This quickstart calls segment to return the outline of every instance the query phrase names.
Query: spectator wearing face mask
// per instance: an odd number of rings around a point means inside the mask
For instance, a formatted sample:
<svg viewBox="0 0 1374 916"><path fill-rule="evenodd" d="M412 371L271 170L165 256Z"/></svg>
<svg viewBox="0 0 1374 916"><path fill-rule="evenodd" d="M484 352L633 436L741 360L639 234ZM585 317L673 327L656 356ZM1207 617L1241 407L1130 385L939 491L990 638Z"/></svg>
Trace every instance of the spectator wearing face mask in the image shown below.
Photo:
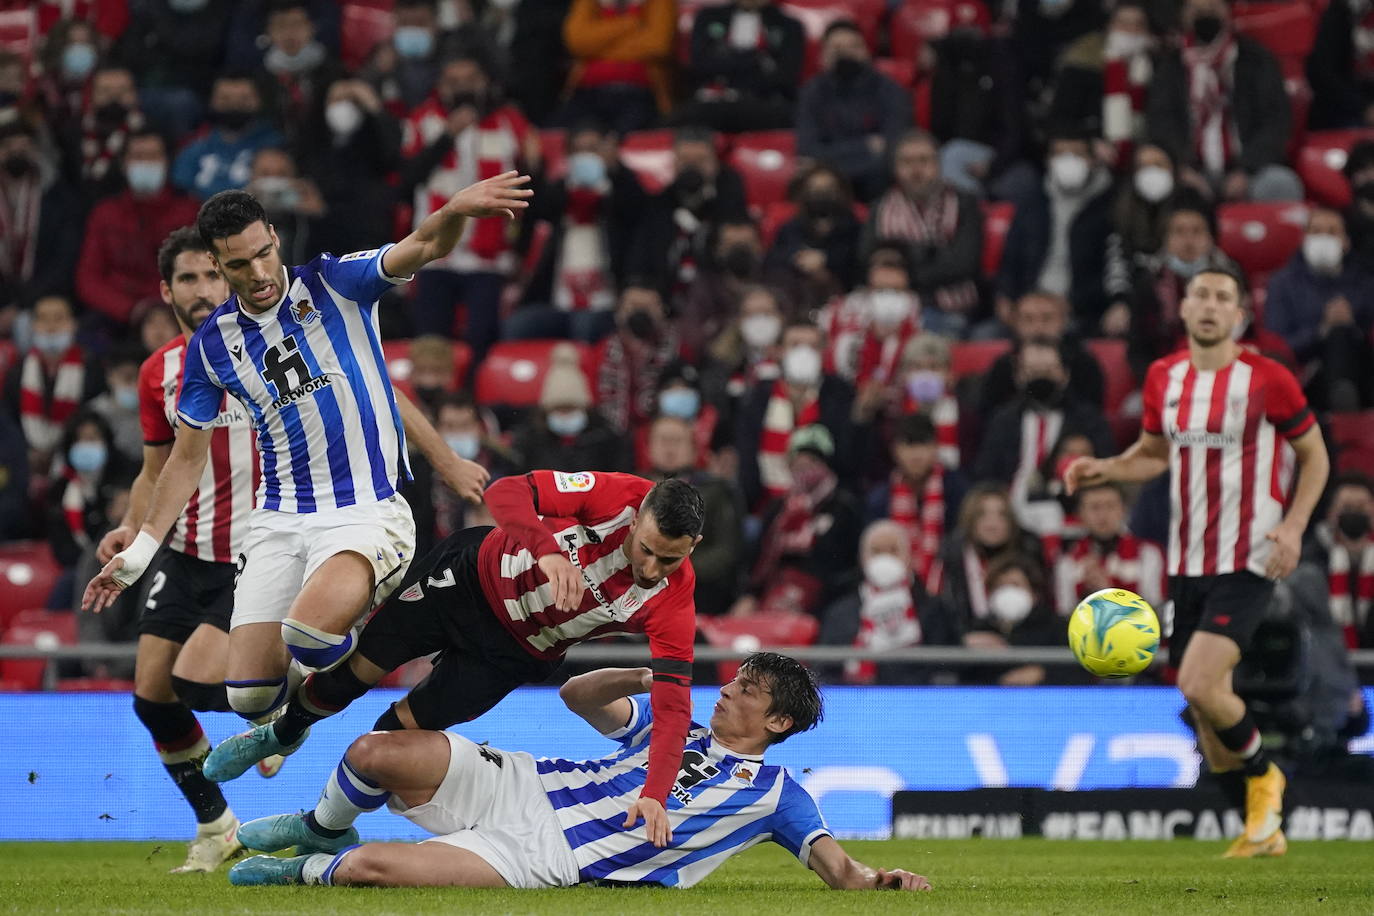
<svg viewBox="0 0 1374 916"><path fill-rule="evenodd" d="M278 131L261 116L261 98L256 84L249 76L235 73L223 75L216 79L210 96L209 111L210 130L202 137L186 145L176 157L172 169L173 185L203 200L223 190L242 188L251 178L253 158L259 150L269 147L282 148L285 141Z"/></svg>
<svg viewBox="0 0 1374 916"><path fill-rule="evenodd" d="M636 465L641 467L648 463L650 428L655 419L665 417L677 419L689 425L693 435L693 450L703 468L707 467L710 461L712 444L721 437L718 433L720 415L715 405L703 401L700 374L693 363L677 361L665 367L659 377L656 399L657 410L648 421L639 425L635 430Z"/></svg>
<svg viewBox="0 0 1374 916"><path fill-rule="evenodd" d="M1005 488L995 483L977 483L967 492L960 509L957 527L946 537L941 554L942 576L941 602L959 616L961 631L966 631L973 622L986 620L990 616L988 580L989 570L999 561L1015 557L1036 565L1042 553L1038 538L1017 526Z"/></svg>
<svg viewBox="0 0 1374 916"><path fill-rule="evenodd" d="M268 43L258 66L257 76L264 102L264 109L281 129L291 144L296 147L314 146L323 139L311 133L310 128L318 123L328 86L344 77L343 66L319 38L310 0L267 0L264 34Z"/></svg>
<svg viewBox="0 0 1374 916"><path fill-rule="evenodd" d="M640 473L656 482L672 476L687 481L702 495L705 508L705 524L702 530L712 532L692 553L692 563L696 576L696 602L698 613L717 615L727 611L740 590L746 552L743 529L744 510L742 496L731 481L703 469L703 448L692 421L664 412L652 421L648 429L646 456L639 464Z"/></svg>
<svg viewBox="0 0 1374 916"><path fill-rule="evenodd" d="M85 199L93 202L119 190L123 185L120 167L131 136L144 130L146 122L141 111L133 75L129 70L118 66L105 66L95 70L90 82L90 90L79 121L65 126L61 138L67 179L80 188Z"/></svg>
<svg viewBox="0 0 1374 916"><path fill-rule="evenodd" d="M702 371L702 397L721 411L721 423L733 431L740 401L758 382L776 380L780 375L780 341L788 313L775 290L762 286L751 286L742 291L736 316L707 348Z"/></svg>
<svg viewBox="0 0 1374 916"><path fill-rule="evenodd" d="M101 60L100 37L92 24L80 19L63 19L55 24L39 52L40 74L35 89L50 130L59 134L79 121L90 92L92 76Z"/></svg>
<svg viewBox="0 0 1374 916"><path fill-rule="evenodd" d="M365 66L357 75L370 84L393 115L403 118L427 100L440 80L442 65L453 53L470 53L488 49L480 33L469 28L447 33L441 29L437 0L396 0L392 12L394 26L390 39L375 47Z"/></svg>
<svg viewBox="0 0 1374 916"><path fill-rule="evenodd" d="M961 420L963 413L953 385L951 370L951 340L935 334L923 333L909 340L904 350L897 380L899 391L894 403L901 418L918 413L930 419L935 432L939 462L949 470L961 467L961 457L969 432Z"/></svg>
<svg viewBox="0 0 1374 916"><path fill-rule="evenodd" d="M743 397L736 420L735 441L739 456L739 481L749 507L758 508L790 491L793 481L787 456L789 438L796 429L820 424L828 431L835 448L830 463L846 482L859 457L853 454L858 436L852 422L853 388L844 380L823 370L824 333L816 325L801 321L785 328L781 340L780 377L756 382Z"/></svg>
<svg viewBox="0 0 1374 916"><path fill-rule="evenodd" d="M0 240L0 305L30 305L41 296L69 291L79 249L82 214L80 201L65 182L58 180L55 167L40 153L34 132L20 121L0 126Z"/></svg>
<svg viewBox="0 0 1374 916"><path fill-rule="evenodd" d="M708 243L710 256L705 260L680 302L679 320L686 352L694 356L702 352L707 344L719 334L727 323L744 289L763 280L763 245L757 225L748 220L729 220L717 224Z"/></svg>
<svg viewBox="0 0 1374 916"><path fill-rule="evenodd" d="M107 389L82 407L96 414L104 420L112 432L112 449L121 460L136 467L142 461L144 440L138 412L138 373L146 354L136 345L123 344L113 350L103 363Z"/></svg>
<svg viewBox="0 0 1374 916"><path fill-rule="evenodd" d="M853 211L853 201L848 184L841 173L829 165L818 163L797 173L789 187L788 199L797 205L797 213L780 226L765 257L765 275L779 283L804 312L818 309L833 298L852 287L857 275L861 226Z"/></svg>
<svg viewBox="0 0 1374 916"><path fill-rule="evenodd" d="M286 44L285 50L295 50L296 44L290 41L279 43L272 33L274 24L279 32L294 29L298 35L306 32L306 23L290 16L273 23L273 17L300 7L308 22L309 40L319 40L328 56L337 59L340 45L341 19L340 4L331 0L234 0L232 18L226 36L225 66L250 73L259 68L275 46ZM205 2L205 0L178 0L178 2Z"/></svg>
<svg viewBox="0 0 1374 916"><path fill-rule="evenodd" d="M443 400L456 392L460 381L455 378L455 356L453 343L450 339L436 335L423 335L411 340L408 354L409 372L392 370L392 381L394 386L413 400L432 417Z"/></svg>
<svg viewBox="0 0 1374 916"><path fill-rule="evenodd" d="M1235 32L1226 0L1185 0L1182 47L1159 55L1147 102L1147 134L1150 140L1165 148L1179 165L1183 181L1222 200L1302 200L1303 186L1293 171L1284 164L1291 130L1291 113L1278 61L1263 45Z"/></svg>
<svg viewBox="0 0 1374 916"><path fill-rule="evenodd" d="M1104 287L1110 305L1102 320L1100 329L1103 336L1125 337L1129 332L1133 264L1137 256L1158 251L1163 241L1164 222L1174 195L1176 179L1173 162L1162 148L1151 144L1140 144L1134 148L1130 180L1122 182L1112 208L1112 232L1107 241L1107 257Z"/></svg>
<svg viewBox="0 0 1374 916"><path fill-rule="evenodd" d="M1374 501L1374 481L1359 473L1345 473L1333 479L1325 518L1310 529L1303 551L1303 561L1312 563L1327 575L1331 616L1342 630L1348 648L1374 648Z"/></svg>
<svg viewBox="0 0 1374 916"><path fill-rule="evenodd" d="M914 566L909 541L898 523L877 519L864 528L859 544L859 566L862 578L855 588L829 605L823 613L819 643L823 645L847 645L872 653L921 645L958 645L960 634L952 614L922 586L921 578ZM929 682L932 671L920 665L864 660L848 661L837 675L848 684L916 684Z"/></svg>
<svg viewBox="0 0 1374 916"><path fill-rule="evenodd" d="M513 433L512 446L519 458L521 469L546 468L556 470L629 471L632 462L627 440L593 406L592 392L580 365L580 354L570 343L555 348L542 388L538 411L529 416Z"/></svg>
<svg viewBox="0 0 1374 916"><path fill-rule="evenodd" d="M1081 489L1074 496L1077 517L1085 535L1065 548L1054 569L1055 608L1061 618L1067 618L1082 599L1104 588L1121 588L1135 592L1153 606L1160 607L1165 597L1166 584L1163 552L1154 544L1137 537L1126 528L1127 506L1124 491L1117 484L1110 483Z"/></svg>
<svg viewBox="0 0 1374 916"><path fill-rule="evenodd" d="M315 112L311 135L319 139L297 149L301 174L308 175L318 188L326 212L347 213L349 218L317 220L310 229L316 250L340 253L375 248L394 238L395 230L392 216L397 196L388 179L400 166L401 129L399 123L384 108L379 97L369 84L359 79L340 79L331 84L325 92L323 110Z"/></svg>
<svg viewBox="0 0 1374 916"><path fill-rule="evenodd" d="M1374 59L1370 56L1374 45L1374 7L1366 0L1345 0L1327 4L1321 13L1313 45L1306 59L1306 75L1312 90L1312 102L1308 124L1313 130L1374 127Z"/></svg>
<svg viewBox="0 0 1374 916"><path fill-rule="evenodd" d="M526 227L544 221L552 228L522 293L523 304L506 322L502 335L510 339L569 338L595 344L614 328L615 290L623 287L629 275L629 252L634 243L647 198L635 174L619 162L616 135L596 125L583 123L567 133L568 168L565 177L540 182L527 213ZM527 231L521 242L527 245L533 233Z"/></svg>
<svg viewBox="0 0 1374 916"><path fill-rule="evenodd" d="M93 551L96 543L112 525L106 511L111 489L116 485L127 486L128 466L122 462L112 445L112 434L104 420L89 410L81 410L66 423L60 443L59 480L55 482L54 498L47 500L47 535L54 557L61 566L70 570L87 553Z"/></svg>
<svg viewBox="0 0 1374 916"><path fill-rule="evenodd" d="M1129 161L1135 146L1145 138L1145 103L1154 68L1152 56L1156 43L1151 31L1145 4L1139 0L1129 0L1114 5L1104 31L1092 32L1070 45L1058 61L1048 119L1050 123L1081 125L1102 138L1099 151L1112 167Z"/></svg>
<svg viewBox="0 0 1374 916"><path fill-rule="evenodd" d="M831 23L822 35L820 57L822 69L802 87L797 108L797 151L799 155L837 167L855 190L860 200L871 200L886 185L888 154L911 122L911 98L905 90L872 66L870 50L860 29L853 21L842 19Z"/></svg>
<svg viewBox="0 0 1374 916"><path fill-rule="evenodd" d="M1061 645L1066 637L1066 626L1044 597L1043 574L1038 563L1021 556L1007 556L989 565L984 587L988 596L986 615L969 620L963 642L968 648L997 650L1011 647ZM1046 668L1037 664L1027 664L996 672L983 669L980 674L994 678L993 682L1000 686L1038 686L1046 681Z"/></svg>
<svg viewBox="0 0 1374 916"><path fill-rule="evenodd" d="M904 345L922 328L924 316L920 302L912 291L906 245L885 240L872 247L867 259L867 282L847 295L834 301L821 311L818 322L830 344L826 352L827 366L837 375L859 388L870 382L886 385L894 380Z"/></svg>
<svg viewBox="0 0 1374 916"><path fill-rule="evenodd" d="M139 87L141 107L153 125L178 142L190 133L201 121L213 83L224 67L228 23L238 0L151 0L129 5L130 22L113 48L111 57L131 70Z"/></svg>
<svg viewBox="0 0 1374 916"><path fill-rule="evenodd" d="M834 465L837 444L826 427L813 424L796 428L788 437L785 455L790 481L784 492L766 502L762 516L762 531L744 595L730 609L737 616L780 610L820 615L822 609L845 592L853 577L853 561L862 525L862 511L857 498L841 486Z"/></svg>
<svg viewBox="0 0 1374 916"><path fill-rule="evenodd" d="M1012 39L1022 64L1026 98L1039 101L1052 84L1055 64L1076 41L1101 29L1105 18L1103 4L1095 0L1014 0L1008 7L1011 14Z"/></svg>
<svg viewBox="0 0 1374 916"><path fill-rule="evenodd" d="M120 333L130 322L136 303L158 295L160 280L156 265L156 251L172 230L195 222L198 206L195 200L170 186L167 179L169 161L163 136L149 131L138 131L130 137L121 161L126 190L99 202L89 214L76 275L76 292L84 304L104 318L107 329Z"/></svg>
<svg viewBox="0 0 1374 916"><path fill-rule="evenodd" d="M965 335L980 305L978 282L981 272L983 216L975 198L943 181L936 140L928 133L917 129L900 137L893 150L893 185L873 205L863 242L867 251L879 241L904 244L911 287L921 298L923 324L933 332L958 337Z"/></svg>
<svg viewBox="0 0 1374 916"><path fill-rule="evenodd" d="M515 106L505 103L488 61L474 54L465 54L445 60L433 95L411 113L405 124L401 192L413 195L415 227L445 203L454 192L475 182L514 169L535 169L540 159L538 135ZM479 362L498 335L501 298L506 279L517 266L511 223L500 219L469 220L455 249L445 258L432 262L419 272L412 304L414 325L419 332L453 336L457 304L466 305L467 326L463 334Z"/></svg>
<svg viewBox="0 0 1374 916"><path fill-rule="evenodd" d="M940 461L940 446L935 425L928 415L916 413L899 418L893 431L891 449L892 470L887 479L869 491L866 504L866 518L870 521L887 518L896 523L908 537L910 565L918 580L929 594L938 594L942 586L941 552L945 537L955 530L961 505L968 488L968 482L957 469L948 467Z"/></svg>
<svg viewBox="0 0 1374 916"><path fill-rule="evenodd" d="M1374 322L1374 275L1350 255L1351 244L1340 212L1319 206L1310 212L1303 245L1290 262L1270 277L1264 317L1268 329L1281 335L1301 364L1318 369L1318 376L1308 383L1309 399L1321 409L1354 410L1374 404L1374 389L1367 367L1374 356L1369 347L1369 335Z"/></svg>
<svg viewBox="0 0 1374 916"><path fill-rule="evenodd" d="M680 339L674 322L670 321L658 290L640 281L631 280L621 292L615 314L616 330L601 342L596 398L600 411L613 430L623 435L635 430L657 413L657 391L662 374L681 354Z"/></svg>
<svg viewBox="0 0 1374 916"><path fill-rule="evenodd" d="M46 479L55 453L60 445L64 427L84 404L104 390L104 378L98 361L76 342L77 323L72 303L62 296L44 296L34 304L30 328L31 347L20 362L11 368L5 383L5 403L18 419L29 449L29 466L38 480Z"/></svg>
<svg viewBox="0 0 1374 916"><path fill-rule="evenodd" d="M566 125L590 118L606 124L618 134L648 127L671 108L671 67L676 31L676 8L672 0L572 0L563 28L563 39L574 62L568 81L569 96L561 116Z"/></svg>
<svg viewBox="0 0 1374 916"><path fill-rule="evenodd" d="M1068 387L1077 397L1101 407L1104 384L1101 366L1070 328L1069 304L1064 298L1044 291L1031 291L1015 302L1010 315L1010 334L1015 346L1019 347L1032 340L1049 339L1057 342L1061 360L1068 373ZM1008 352L995 360L983 377L978 396L978 413L985 421L999 408L1015 399L1017 393L1015 352Z"/></svg>
<svg viewBox="0 0 1374 916"><path fill-rule="evenodd" d="M1088 140L1062 134L1049 141L1044 184L1037 194L1019 204L1007 235L997 283L1001 311L1006 311L1010 303L1036 288L1064 297L1071 303L1074 322L1085 331L1096 331L1107 305L1104 284L1106 264L1106 240L1111 230L1111 176L1092 156Z"/></svg>
<svg viewBox="0 0 1374 916"><path fill-rule="evenodd" d="M251 176L246 188L262 204L271 225L278 236L281 256L286 263L300 263L310 259L319 249L313 236L313 227L326 216L326 206L319 190L312 179L300 177L293 157L285 149L263 148L253 157Z"/></svg>

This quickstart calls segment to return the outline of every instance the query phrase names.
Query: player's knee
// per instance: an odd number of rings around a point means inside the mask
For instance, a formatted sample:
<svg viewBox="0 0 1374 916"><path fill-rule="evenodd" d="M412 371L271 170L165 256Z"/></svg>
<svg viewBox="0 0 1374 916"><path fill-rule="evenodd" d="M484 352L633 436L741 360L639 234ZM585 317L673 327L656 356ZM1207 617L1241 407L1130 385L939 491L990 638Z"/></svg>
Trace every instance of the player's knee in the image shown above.
<svg viewBox="0 0 1374 916"><path fill-rule="evenodd" d="M1177 686L1184 697L1193 707L1204 709L1216 695L1219 685L1217 679L1206 672L1186 668L1179 672Z"/></svg>
<svg viewBox="0 0 1374 916"><path fill-rule="evenodd" d="M349 747L345 756L350 768L360 776L384 786L386 777L395 766L404 764L403 756L398 747L400 735L390 732L370 732L359 737Z"/></svg>
<svg viewBox="0 0 1374 916"><path fill-rule="evenodd" d="M310 671L323 671L332 669L348 658L355 648L355 638L351 630L341 634L334 634L288 617L281 624L282 639L290 654L301 666Z"/></svg>
<svg viewBox="0 0 1374 916"><path fill-rule="evenodd" d="M266 716L284 704L288 698L287 682L285 678L238 681L226 681L225 685L229 705L237 714L246 719L253 720Z"/></svg>
<svg viewBox="0 0 1374 916"><path fill-rule="evenodd" d="M370 844L365 844L349 851L332 876L331 884L337 885L368 885L384 883L386 876L385 864Z"/></svg>
<svg viewBox="0 0 1374 916"><path fill-rule="evenodd" d="M206 683L194 681L173 675L171 679L176 696L189 708L196 711L226 712L231 710L226 688L224 683Z"/></svg>

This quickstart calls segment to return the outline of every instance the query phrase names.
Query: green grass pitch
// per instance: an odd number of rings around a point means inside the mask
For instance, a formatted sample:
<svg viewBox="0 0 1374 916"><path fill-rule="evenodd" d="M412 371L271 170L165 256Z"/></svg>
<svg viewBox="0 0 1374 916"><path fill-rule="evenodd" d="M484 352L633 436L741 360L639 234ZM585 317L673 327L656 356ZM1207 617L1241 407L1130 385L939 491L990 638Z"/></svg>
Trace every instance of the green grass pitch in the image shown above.
<svg viewBox="0 0 1374 916"><path fill-rule="evenodd" d="M171 877L166 870L181 861L182 846L169 843L0 843L0 913L201 914L453 914L608 914L718 916L808 913L1071 914L1284 914L1374 914L1374 846L1364 843L1297 843L1283 860L1222 861L1222 845L1183 840L1172 842L1064 842L1025 840L851 842L844 845L858 858L873 865L905 867L929 876L936 890L928 894L831 892L780 849L768 843L730 861L700 886L689 890L579 888L553 891L323 888L233 888L223 873Z"/></svg>

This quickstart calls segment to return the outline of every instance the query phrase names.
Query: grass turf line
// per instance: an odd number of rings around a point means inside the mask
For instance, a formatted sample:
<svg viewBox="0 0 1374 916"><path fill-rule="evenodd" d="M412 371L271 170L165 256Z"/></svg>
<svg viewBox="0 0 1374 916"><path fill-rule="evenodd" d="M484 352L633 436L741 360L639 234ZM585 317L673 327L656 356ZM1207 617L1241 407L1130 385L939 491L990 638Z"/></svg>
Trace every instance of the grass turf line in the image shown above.
<svg viewBox="0 0 1374 916"><path fill-rule="evenodd" d="M291 888L235 888L228 885L223 870L211 875L171 876L166 871L183 860L184 846L171 843L0 843L0 913L221 914L411 914L473 911L520 914L635 914L713 916L808 913L1073 914L1241 913L1245 914L1374 913L1374 889L1368 866L1374 850L1367 842L1294 843L1285 859L1235 862L1219 859L1224 845L1183 840L1171 842L1086 842L1025 839L857 842L844 844L858 859L879 867L902 867L927 875L936 889L930 894L834 893L778 847L766 843L729 862L698 887L690 890L582 888L541 891L446 889Z"/></svg>

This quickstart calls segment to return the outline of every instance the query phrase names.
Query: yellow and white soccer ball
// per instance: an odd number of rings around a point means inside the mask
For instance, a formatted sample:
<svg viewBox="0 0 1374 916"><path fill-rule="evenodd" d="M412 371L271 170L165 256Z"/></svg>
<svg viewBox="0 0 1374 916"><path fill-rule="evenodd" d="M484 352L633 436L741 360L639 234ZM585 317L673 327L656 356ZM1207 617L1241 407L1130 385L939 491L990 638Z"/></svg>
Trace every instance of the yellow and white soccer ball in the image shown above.
<svg viewBox="0 0 1374 916"><path fill-rule="evenodd" d="M1109 587L1089 595L1078 604L1068 622L1069 645L1080 664L1089 672L1100 677L1128 677L1139 673L1149 666L1158 649L1161 631L1158 617L1149 603L1132 591Z"/></svg>

